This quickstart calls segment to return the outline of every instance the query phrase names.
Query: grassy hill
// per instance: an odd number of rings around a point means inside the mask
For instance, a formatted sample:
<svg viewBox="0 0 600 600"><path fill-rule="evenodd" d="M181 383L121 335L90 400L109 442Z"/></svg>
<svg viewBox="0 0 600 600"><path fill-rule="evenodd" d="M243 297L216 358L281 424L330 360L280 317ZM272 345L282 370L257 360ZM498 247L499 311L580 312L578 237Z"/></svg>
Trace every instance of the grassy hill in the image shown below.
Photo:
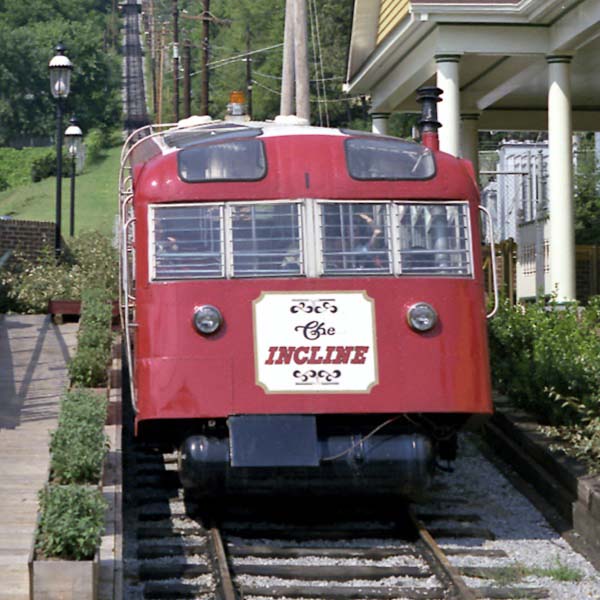
<svg viewBox="0 0 600 600"><path fill-rule="evenodd" d="M75 234L87 230L97 230L107 235L111 235L118 208L118 179L120 147L115 147L106 151L105 157L92 165L85 168L83 173L77 176L75 190ZM55 221L56 180L52 177L39 182L28 184L13 188L0 193L0 215L5 215L17 219L45 221ZM62 186L62 225L63 237L67 238L69 229L70 178L64 178Z"/></svg>

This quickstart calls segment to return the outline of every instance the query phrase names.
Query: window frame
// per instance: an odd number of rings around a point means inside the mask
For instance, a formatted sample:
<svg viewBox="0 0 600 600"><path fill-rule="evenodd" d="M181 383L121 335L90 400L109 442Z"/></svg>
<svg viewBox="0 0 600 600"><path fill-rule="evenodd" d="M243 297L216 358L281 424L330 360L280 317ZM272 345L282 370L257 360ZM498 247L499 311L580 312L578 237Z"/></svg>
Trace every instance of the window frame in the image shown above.
<svg viewBox="0 0 600 600"><path fill-rule="evenodd" d="M178 176L183 182L191 184L228 183L243 182L258 182L266 178L268 174L269 168L264 141L256 138L257 134L248 134L244 137L236 136L231 138L219 139L211 139L195 144L191 144L180 149L177 153L177 170ZM181 167L182 160L186 158L188 153L194 150L212 147L219 147L226 144L235 142L252 143L256 143L260 149L260 153L264 166L262 173L258 176L252 177L222 178L224 177L205 179L196 179L184 176Z"/></svg>
<svg viewBox="0 0 600 600"><path fill-rule="evenodd" d="M290 199L239 201L225 201L161 203L149 204L147 216L148 224L148 283L167 283L181 281L228 279L245 280L291 278L345 278L368 277L474 279L475 274L473 230L470 207L468 200L376 199L329 199L300 198ZM174 278L156 278L155 242L154 211L166 208L197 207L219 207L221 215L221 276L214 275ZM297 274L284 271L280 274L239 275L234 272L234 263L232 229L232 210L234 206L274 205L278 204L296 205L298 213L298 223L300 262L300 270ZM466 250L468 259L468 272L464 274L448 273L402 273L401 264L400 229L400 207L405 205L454 206L464 206L465 230L468 237ZM349 271L345 273L327 273L324 269L324 262L321 213L321 206L326 204L356 204L381 205L386 207L389 266L388 272L371 272Z"/></svg>
<svg viewBox="0 0 600 600"><path fill-rule="evenodd" d="M431 175L424 177L410 177L406 176L388 177L359 177L352 173L350 166L350 151L353 142L366 140L378 142L396 142L398 146L400 141L408 146L414 143L403 140L389 136L380 136L366 132L364 136L354 135L344 140L344 152L346 171L349 177L356 181L409 181L413 182L422 181L429 181L436 177L438 165L433 151L425 146L415 143L414 142L415 149L420 149L422 152L422 156L429 155L433 162L433 169Z"/></svg>
<svg viewBox="0 0 600 600"><path fill-rule="evenodd" d="M278 199L279 200L249 201L217 201L201 202L195 201L171 203L154 203L148 205L148 277L149 283L159 283L183 281L230 279L248 279L292 277L306 277L306 258L310 251L306 240L305 232L307 231L305 202L301 199ZM155 215L157 210L169 208L184 208L186 207L218 207L220 211L221 226L220 231L221 265L221 276L212 275L171 278L156 277L156 256ZM297 206L300 262L300 271L296 273L282 270L281 274L277 273L259 274L254 276L245 274L236 274L234 267L232 215L235 206L277 205L281 204L288 206L293 205Z"/></svg>

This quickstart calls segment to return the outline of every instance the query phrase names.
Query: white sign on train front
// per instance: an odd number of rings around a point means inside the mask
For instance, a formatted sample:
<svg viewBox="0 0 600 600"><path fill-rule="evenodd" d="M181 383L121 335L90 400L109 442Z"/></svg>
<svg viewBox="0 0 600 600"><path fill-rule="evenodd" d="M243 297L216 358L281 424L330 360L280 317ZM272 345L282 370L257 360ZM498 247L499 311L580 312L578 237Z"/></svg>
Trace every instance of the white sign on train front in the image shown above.
<svg viewBox="0 0 600 600"><path fill-rule="evenodd" d="M253 304L256 381L267 393L283 393L322 392L327 393L354 392L368 392L378 382L376 347L374 301L363 291L343 292L264 292Z"/></svg>

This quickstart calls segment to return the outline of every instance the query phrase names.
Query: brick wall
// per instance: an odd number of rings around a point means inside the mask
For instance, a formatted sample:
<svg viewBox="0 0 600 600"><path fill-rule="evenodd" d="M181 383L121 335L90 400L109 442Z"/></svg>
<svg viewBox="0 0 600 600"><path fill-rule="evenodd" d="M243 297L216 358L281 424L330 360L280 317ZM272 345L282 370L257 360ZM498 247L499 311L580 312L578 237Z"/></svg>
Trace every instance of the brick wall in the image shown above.
<svg viewBox="0 0 600 600"><path fill-rule="evenodd" d="M0 220L0 257L8 250L17 250L29 258L36 258L44 247L54 248L54 234L55 228L54 223L50 222L34 221L28 221L7 219L5 220Z"/></svg>

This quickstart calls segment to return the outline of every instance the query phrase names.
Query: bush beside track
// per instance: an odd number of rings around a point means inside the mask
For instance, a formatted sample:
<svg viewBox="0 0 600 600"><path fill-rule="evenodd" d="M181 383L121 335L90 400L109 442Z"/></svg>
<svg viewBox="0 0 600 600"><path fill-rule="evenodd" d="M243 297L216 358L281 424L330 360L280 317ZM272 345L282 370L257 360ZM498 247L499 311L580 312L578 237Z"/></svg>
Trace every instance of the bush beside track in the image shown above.
<svg viewBox="0 0 600 600"><path fill-rule="evenodd" d="M511 306L507 301L502 304L498 313L489 323L491 365L494 388L509 397L514 405L535 414L544 431L565 441L566 451L587 461L590 469L600 470L600 335L600 297L594 297L585 308L574 304L561 307L552 301L548 306L541 302L535 304Z"/></svg>

